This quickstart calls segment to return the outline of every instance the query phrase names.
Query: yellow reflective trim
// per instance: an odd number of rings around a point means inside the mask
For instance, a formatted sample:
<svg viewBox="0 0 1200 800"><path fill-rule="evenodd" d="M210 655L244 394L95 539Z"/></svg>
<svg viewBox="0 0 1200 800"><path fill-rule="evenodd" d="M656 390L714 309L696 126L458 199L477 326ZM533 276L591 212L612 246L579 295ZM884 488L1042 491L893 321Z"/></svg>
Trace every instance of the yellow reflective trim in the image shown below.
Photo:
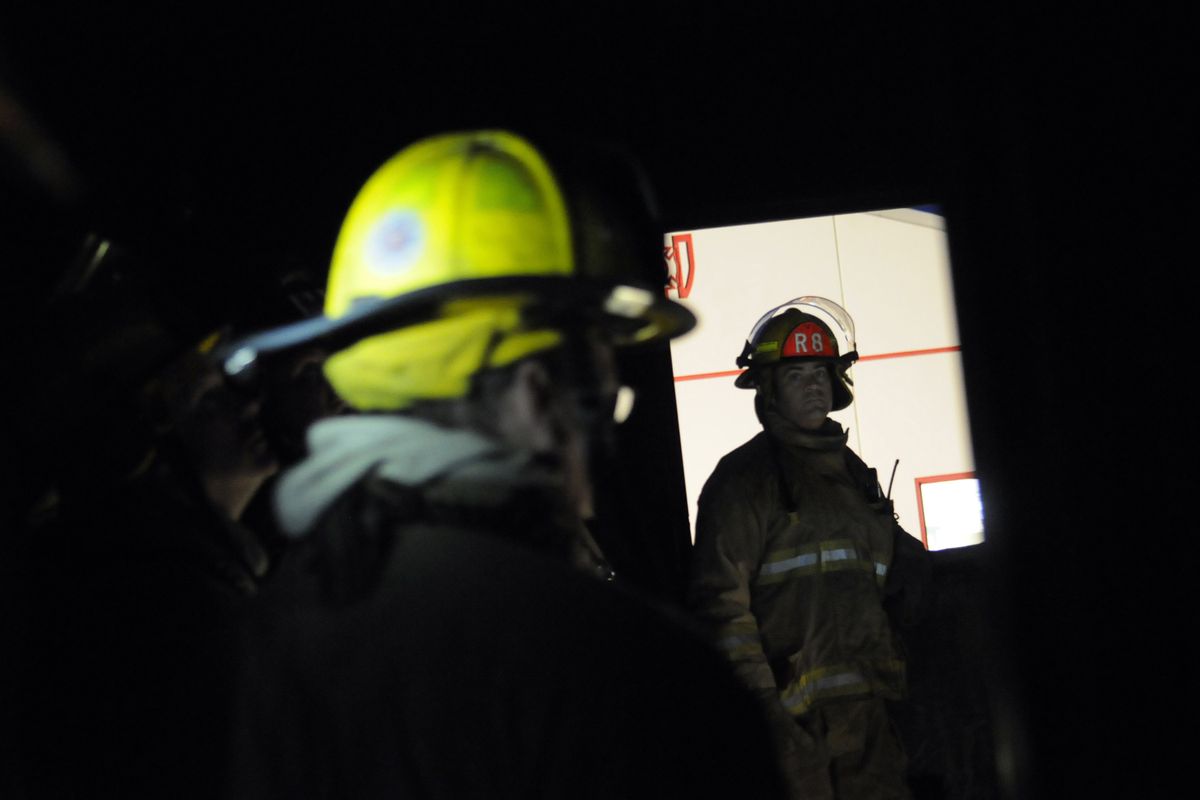
<svg viewBox="0 0 1200 800"><path fill-rule="evenodd" d="M208 334L197 346L196 349L200 354L206 355L212 352L221 339L223 331L219 329Z"/></svg>
<svg viewBox="0 0 1200 800"><path fill-rule="evenodd" d="M797 716L804 714L820 701L835 698L869 694L887 688L882 681L865 677L856 667L844 664L838 664L811 670L799 676L780 692L781 701L792 715ZM890 673L895 677L902 678L905 668L903 662L896 658L877 662L870 665L874 673Z"/></svg>
<svg viewBox="0 0 1200 800"><path fill-rule="evenodd" d="M731 660L746 660L757 655L760 660L765 660L760 643L756 641L752 643L744 643L734 647L725 646L722 642L718 644L719 649Z"/></svg>
<svg viewBox="0 0 1200 800"><path fill-rule="evenodd" d="M769 585L783 582L792 578L822 572L833 572L851 570L865 571L879 576L876 563L866 550L850 539L834 539L800 547L781 548L768 553L764 558L755 581L756 585Z"/></svg>
<svg viewBox="0 0 1200 800"><path fill-rule="evenodd" d="M736 659L757 655L763 656L759 628L755 623L743 622L736 622L719 627L716 639L716 646L731 658Z"/></svg>
<svg viewBox="0 0 1200 800"><path fill-rule="evenodd" d="M858 557L846 558L848 559L828 560L822 559L821 568L821 572L862 571L874 574L873 562Z"/></svg>

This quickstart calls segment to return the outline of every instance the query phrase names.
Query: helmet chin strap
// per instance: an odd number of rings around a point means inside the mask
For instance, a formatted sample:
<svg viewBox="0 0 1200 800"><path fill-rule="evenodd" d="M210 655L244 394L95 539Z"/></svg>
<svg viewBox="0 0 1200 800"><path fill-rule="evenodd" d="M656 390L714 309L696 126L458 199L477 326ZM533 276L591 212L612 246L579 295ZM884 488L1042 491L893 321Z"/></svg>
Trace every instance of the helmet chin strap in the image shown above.
<svg viewBox="0 0 1200 800"><path fill-rule="evenodd" d="M744 345L742 353L736 358L736 366L743 368L749 368L752 362L750 357L752 354L754 349L752 344L748 339Z"/></svg>
<svg viewBox="0 0 1200 800"><path fill-rule="evenodd" d="M774 381L769 369L760 368L756 383L754 403L756 415L760 423L765 428L767 424L767 414L774 411L776 406Z"/></svg>

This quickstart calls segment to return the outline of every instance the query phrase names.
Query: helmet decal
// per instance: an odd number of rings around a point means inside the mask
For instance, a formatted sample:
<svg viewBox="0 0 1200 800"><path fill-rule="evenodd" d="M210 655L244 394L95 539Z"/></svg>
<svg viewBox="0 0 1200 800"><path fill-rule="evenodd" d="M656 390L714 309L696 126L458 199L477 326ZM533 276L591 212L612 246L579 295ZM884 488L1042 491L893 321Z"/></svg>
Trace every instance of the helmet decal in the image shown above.
<svg viewBox="0 0 1200 800"><path fill-rule="evenodd" d="M425 229L419 213L409 210L393 210L382 217L375 225L367 237L367 263L374 272L386 275L397 275L412 267L419 259L425 248Z"/></svg>
<svg viewBox="0 0 1200 800"><path fill-rule="evenodd" d="M815 322L805 321L794 327L782 343L781 357L826 357L833 358L837 356L836 343L830 331L822 326Z"/></svg>

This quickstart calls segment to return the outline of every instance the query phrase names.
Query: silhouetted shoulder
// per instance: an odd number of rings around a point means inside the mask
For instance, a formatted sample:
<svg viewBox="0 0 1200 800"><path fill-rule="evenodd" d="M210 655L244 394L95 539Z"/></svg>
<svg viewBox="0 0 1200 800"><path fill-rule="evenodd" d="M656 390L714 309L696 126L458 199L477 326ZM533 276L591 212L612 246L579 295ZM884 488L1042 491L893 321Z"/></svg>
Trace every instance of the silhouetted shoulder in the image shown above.
<svg viewBox="0 0 1200 800"><path fill-rule="evenodd" d="M737 491L739 487L755 484L760 484L763 479L774 475L774 466L768 434L761 430L757 435L725 455L721 458L706 482L702 494L711 494L717 491Z"/></svg>

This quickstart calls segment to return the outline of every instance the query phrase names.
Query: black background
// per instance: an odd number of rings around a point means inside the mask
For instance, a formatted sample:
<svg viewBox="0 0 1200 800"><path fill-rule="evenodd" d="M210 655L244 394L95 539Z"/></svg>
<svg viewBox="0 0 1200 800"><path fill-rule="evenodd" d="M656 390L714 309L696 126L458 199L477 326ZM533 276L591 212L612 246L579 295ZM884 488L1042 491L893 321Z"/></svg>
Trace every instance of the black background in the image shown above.
<svg viewBox="0 0 1200 800"><path fill-rule="evenodd" d="M125 15L111 8L10 13L0 30L0 80L71 167L57 182L33 171L8 118L3 166L4 339L6 351L23 349L36 309L88 231L96 230L145 254L179 289L180 307L214 307L253 321L256 273L287 263L323 269L344 210L364 178L390 154L421 135L482 125L616 140L640 157L657 189L667 230L940 201L947 216L975 455L987 513L989 610L983 624L993 651L997 751L1005 790L1012 797L1148 795L1184 774L1191 716L1192 517L1191 286L1194 252L1187 234L1194 140L1186 120L1195 101L1186 21L1151 11L994 6L967 12L931 2L860 10L797 5L620 13L609 7L567 14L496 5L485 13L464 4L366 14L345 4L228 15L199 6ZM620 488L639 511L638 536L620 541L639 580L672 592L685 546L686 524L671 392L661 352L633 357L628 365L642 389L641 434L623 444L636 461ZM9 395L23 393L20 376L9 375Z"/></svg>

